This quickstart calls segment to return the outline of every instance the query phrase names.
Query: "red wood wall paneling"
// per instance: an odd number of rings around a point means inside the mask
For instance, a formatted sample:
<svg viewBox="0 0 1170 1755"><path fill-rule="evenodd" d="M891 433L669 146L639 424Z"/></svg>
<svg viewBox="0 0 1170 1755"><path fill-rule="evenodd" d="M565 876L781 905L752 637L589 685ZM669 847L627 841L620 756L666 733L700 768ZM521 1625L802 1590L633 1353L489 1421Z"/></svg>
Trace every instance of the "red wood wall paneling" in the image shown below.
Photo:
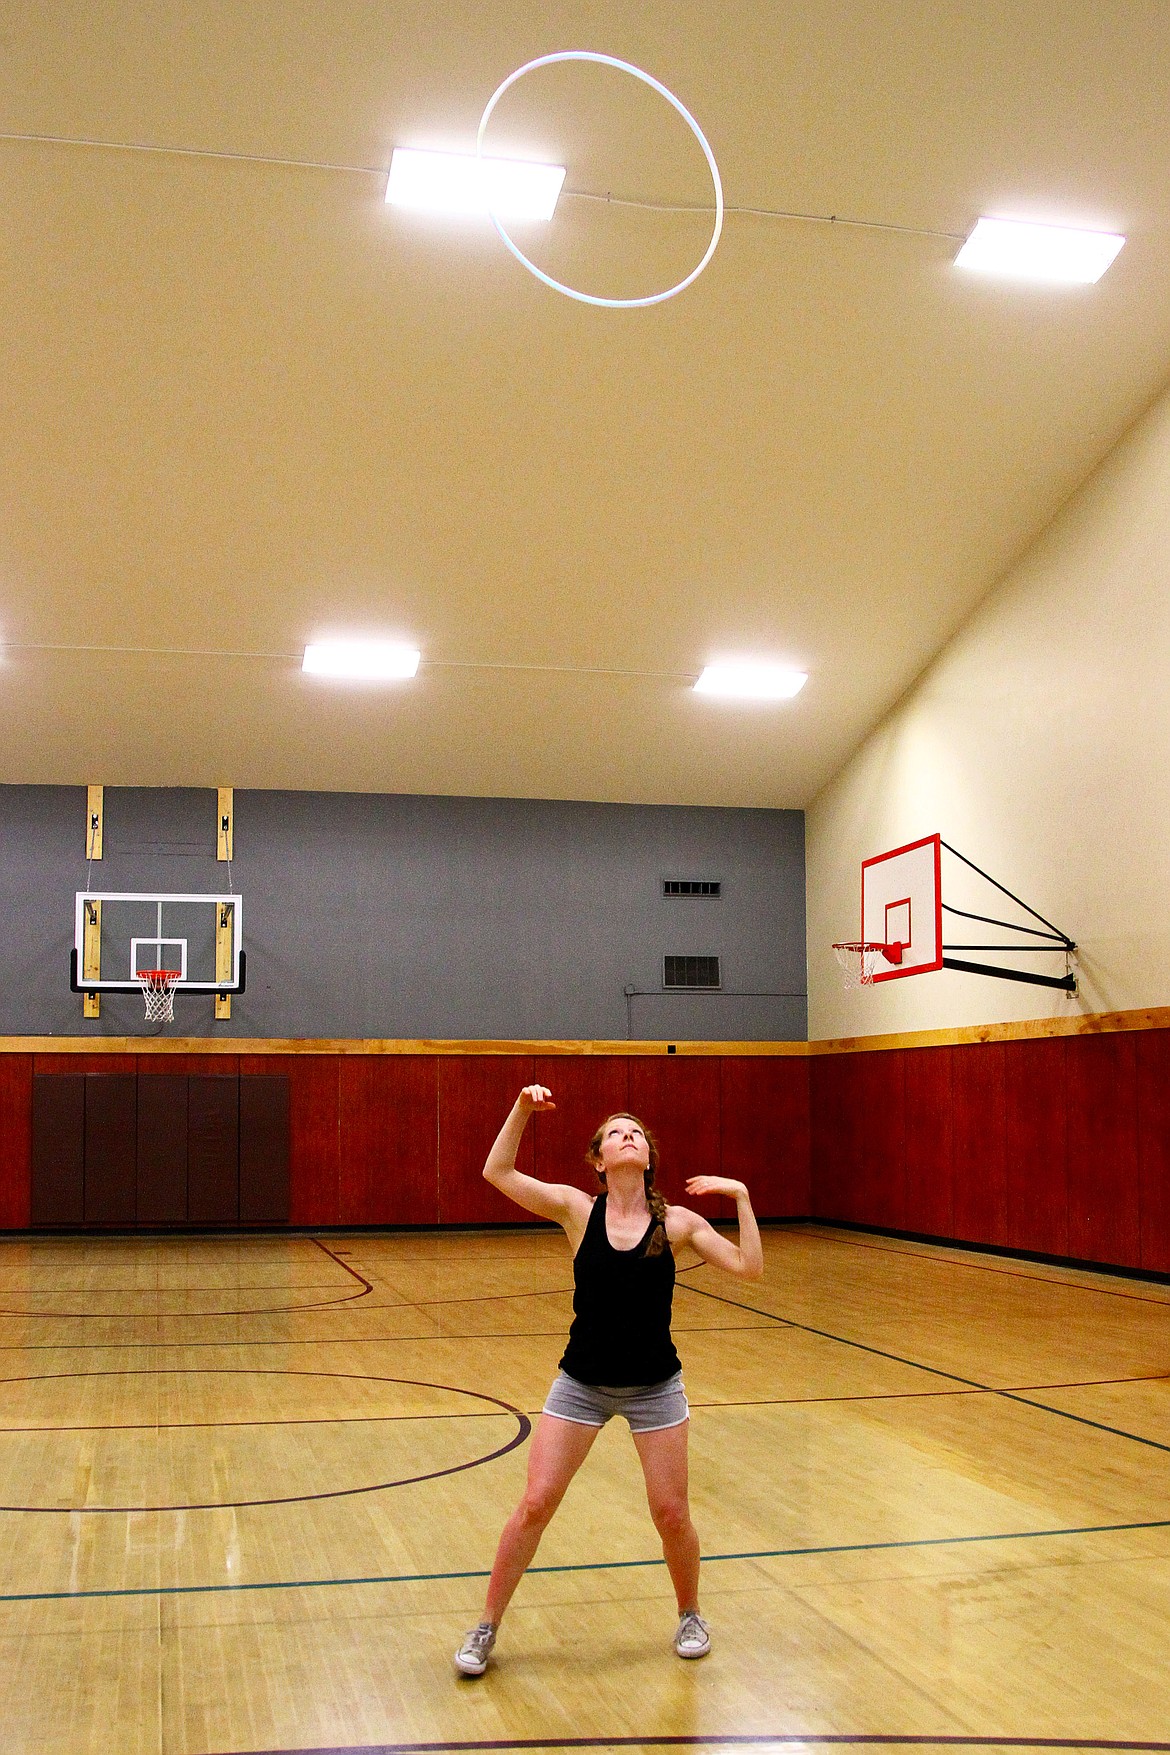
<svg viewBox="0 0 1170 1755"><path fill-rule="evenodd" d="M544 1180L569 1183L596 1195L600 1185L586 1161L587 1147L598 1126L611 1114L630 1107L629 1060L624 1056L538 1056L534 1063L533 1079L551 1089L557 1109L535 1117L531 1125L534 1145L534 1173Z"/></svg>
<svg viewBox="0 0 1170 1755"><path fill-rule="evenodd" d="M439 1113L439 1218L441 1223L524 1222L514 1205L483 1180L482 1171L487 1153L523 1086L535 1082L532 1056L440 1057L438 1065ZM534 1172L533 1130L539 1118L530 1121L517 1154L516 1167L527 1174Z"/></svg>
<svg viewBox="0 0 1170 1755"><path fill-rule="evenodd" d="M865 1223L892 1228L905 1228L905 1136L904 1053L898 1050L861 1055L854 1072L853 1121L854 1148L862 1178L864 1218Z"/></svg>
<svg viewBox="0 0 1170 1755"><path fill-rule="evenodd" d="M1067 1142L1069 1253L1075 1257L1138 1266L1141 1257L1138 1178L1136 1041L1132 1034L1072 1037L1067 1040Z"/></svg>
<svg viewBox="0 0 1170 1755"><path fill-rule="evenodd" d="M721 1173L720 1132L720 1064L717 1058L658 1057L635 1057L630 1060L630 1108L655 1137L659 1148L659 1184L668 1201L690 1205L712 1219L734 1211L733 1204L709 1197L687 1202L685 1179L696 1175Z"/></svg>
<svg viewBox="0 0 1170 1755"><path fill-rule="evenodd" d="M25 1228L30 1223L32 1095L33 1055L19 1053L0 1055L0 1228Z"/></svg>
<svg viewBox="0 0 1170 1755"><path fill-rule="evenodd" d="M130 1054L38 1053L33 1056L33 1069L35 1073L109 1074L132 1073L137 1070L137 1057Z"/></svg>
<svg viewBox="0 0 1170 1755"><path fill-rule="evenodd" d="M141 1075L182 1075L235 1077L239 1074L240 1056L217 1054L213 1056L196 1054L180 1055L143 1054L136 1057L133 1067ZM278 1070L285 1071L284 1065Z"/></svg>
<svg viewBox="0 0 1170 1755"><path fill-rule="evenodd" d="M436 1224L439 1220L438 1173L438 1057L361 1055L340 1060L340 1174L339 1219L341 1224Z"/></svg>
<svg viewBox="0 0 1170 1755"><path fill-rule="evenodd" d="M818 1056L810 1062L810 1142L811 1212L815 1218L850 1218L854 1194L852 1183L848 1095L851 1056Z"/></svg>
<svg viewBox="0 0 1170 1755"><path fill-rule="evenodd" d="M1007 1186L1007 1219L1003 1241L1009 1247L1057 1255L1069 1254L1067 1155L1066 1150L1066 1039L1013 1042L1005 1058L1005 1131Z"/></svg>
<svg viewBox="0 0 1170 1755"><path fill-rule="evenodd" d="M252 1072L288 1075L290 1083L290 1198L289 1223L299 1226L340 1224L340 1065L343 1057L335 1055L273 1055L241 1055L239 1065L241 1074Z"/></svg>
<svg viewBox="0 0 1170 1755"><path fill-rule="evenodd" d="M82 1225L85 1219L85 1137L86 1077L82 1074L51 1074L32 1078L30 1223L38 1225Z"/></svg>
<svg viewBox="0 0 1170 1755"><path fill-rule="evenodd" d="M1170 1031L1143 1032L1136 1038L1136 1066L1141 1266L1149 1271L1170 1272Z"/></svg>
<svg viewBox="0 0 1170 1755"><path fill-rule="evenodd" d="M953 1049L947 1045L935 1048L907 1049L903 1056L904 1126L905 1147L903 1229L941 1237L954 1236L951 1077Z"/></svg>
<svg viewBox="0 0 1170 1755"><path fill-rule="evenodd" d="M291 1224L516 1222L523 1215L481 1181L482 1160L522 1084L537 1080L552 1086L559 1108L531 1124L518 1154L521 1169L592 1187L582 1156L593 1129L606 1114L628 1106L658 1134L667 1198L683 1199L686 1176L710 1170L744 1179L762 1216L815 1216L1170 1272L1170 1031L1149 1031L811 1057L643 1056L118 1055L57 1053L0 1055L0 1227L29 1224L32 1073L202 1075L268 1072L290 1079Z"/></svg>
<svg viewBox="0 0 1170 1755"><path fill-rule="evenodd" d="M721 1174L746 1182L756 1211L760 1217L805 1216L810 1210L809 1135L809 1061L803 1057L726 1056L721 1058Z"/></svg>
<svg viewBox="0 0 1170 1755"><path fill-rule="evenodd" d="M1005 1136L1005 1046L1002 1042L957 1047L952 1050L952 1206L955 1237L976 1242L1002 1244L1007 1230L1007 1192Z"/></svg>

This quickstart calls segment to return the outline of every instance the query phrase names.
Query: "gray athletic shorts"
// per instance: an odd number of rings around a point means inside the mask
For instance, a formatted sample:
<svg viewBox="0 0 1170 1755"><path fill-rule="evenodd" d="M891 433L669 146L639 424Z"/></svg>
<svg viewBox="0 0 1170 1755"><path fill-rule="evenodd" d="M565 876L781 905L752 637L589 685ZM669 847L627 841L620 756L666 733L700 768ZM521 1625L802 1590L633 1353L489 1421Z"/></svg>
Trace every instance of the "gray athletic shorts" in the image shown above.
<svg viewBox="0 0 1170 1755"><path fill-rule="evenodd" d="M551 1387L543 1411L546 1415L599 1429L616 1415L624 1417L635 1434L679 1426L689 1418L689 1408L680 1372L656 1384L626 1387L595 1386L583 1383L561 1370Z"/></svg>

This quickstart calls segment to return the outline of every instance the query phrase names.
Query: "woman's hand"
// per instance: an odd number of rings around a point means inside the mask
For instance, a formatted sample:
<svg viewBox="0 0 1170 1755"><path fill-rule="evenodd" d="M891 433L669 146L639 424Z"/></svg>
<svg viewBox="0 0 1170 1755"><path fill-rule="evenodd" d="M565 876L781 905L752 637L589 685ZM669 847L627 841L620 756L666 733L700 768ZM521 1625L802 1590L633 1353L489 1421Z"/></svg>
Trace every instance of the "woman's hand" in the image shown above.
<svg viewBox="0 0 1170 1755"><path fill-rule="evenodd" d="M689 1178L685 1185L686 1193L690 1196L699 1196L716 1194L726 1196L734 1200L748 1193L746 1185L741 1181L715 1176L706 1175Z"/></svg>
<svg viewBox="0 0 1170 1755"><path fill-rule="evenodd" d="M556 1106L552 1099L551 1089L539 1084L533 1084L522 1089L517 1104L525 1114L554 1110Z"/></svg>

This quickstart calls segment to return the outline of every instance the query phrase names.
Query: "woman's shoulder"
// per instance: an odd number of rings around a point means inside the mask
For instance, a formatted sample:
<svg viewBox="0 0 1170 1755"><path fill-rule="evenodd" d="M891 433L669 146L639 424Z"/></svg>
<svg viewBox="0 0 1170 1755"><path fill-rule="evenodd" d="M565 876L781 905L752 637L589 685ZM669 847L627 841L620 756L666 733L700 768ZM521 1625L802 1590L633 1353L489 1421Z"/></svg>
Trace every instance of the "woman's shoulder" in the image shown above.
<svg viewBox="0 0 1170 1755"><path fill-rule="evenodd" d="M666 1210L666 1225L668 1240L673 1244L686 1242L693 1233L697 1225L702 1223L702 1217L691 1209L678 1205L668 1203Z"/></svg>

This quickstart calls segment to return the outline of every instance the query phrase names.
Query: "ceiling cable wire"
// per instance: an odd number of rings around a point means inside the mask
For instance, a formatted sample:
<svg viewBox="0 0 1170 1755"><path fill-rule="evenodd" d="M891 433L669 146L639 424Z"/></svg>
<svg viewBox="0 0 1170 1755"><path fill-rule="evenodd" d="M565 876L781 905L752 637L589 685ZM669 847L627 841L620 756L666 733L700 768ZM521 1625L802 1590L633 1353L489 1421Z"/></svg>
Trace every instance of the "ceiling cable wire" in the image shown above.
<svg viewBox="0 0 1170 1755"><path fill-rule="evenodd" d="M0 641L0 658L6 653L33 652L249 660L301 664L304 652L131 646L127 645ZM658 680L695 682L698 672L669 672L628 668L446 659L422 660L422 669L481 670L491 672L510 671L577 676L603 676Z"/></svg>
<svg viewBox="0 0 1170 1755"><path fill-rule="evenodd" d="M388 167L302 159L195 147L32 132L2 131L0 142L57 146L180 157L386 178ZM966 233L842 215L727 203L725 214L800 223L820 224L964 242ZM648 212L709 217L714 210L712 204L657 201L582 190L562 190L562 198Z"/></svg>
<svg viewBox="0 0 1170 1755"><path fill-rule="evenodd" d="M727 203L724 208L725 214L867 229L963 242L967 234L937 229L903 225L890 222L795 210L787 210ZM667 214L683 214L707 217L714 211L712 204L663 202L576 190L563 189L561 199L576 199L620 207Z"/></svg>

